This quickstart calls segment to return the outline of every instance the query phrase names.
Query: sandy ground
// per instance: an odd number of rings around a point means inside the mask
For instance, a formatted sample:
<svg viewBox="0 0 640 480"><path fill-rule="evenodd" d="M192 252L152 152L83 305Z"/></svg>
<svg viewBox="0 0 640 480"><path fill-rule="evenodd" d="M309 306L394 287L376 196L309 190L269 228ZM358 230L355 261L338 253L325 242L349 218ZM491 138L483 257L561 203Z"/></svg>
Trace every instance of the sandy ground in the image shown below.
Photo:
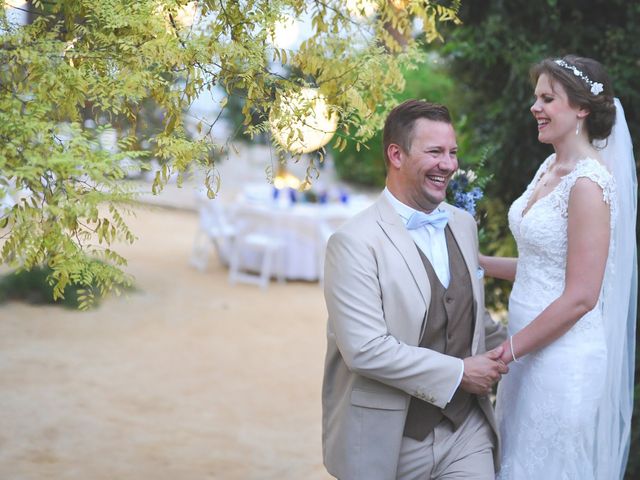
<svg viewBox="0 0 640 480"><path fill-rule="evenodd" d="M119 249L129 260L129 272L135 275L138 289L126 298L110 298L95 310L85 313L54 307L35 307L14 302L0 307L0 480L67 479L97 480L104 479L328 479L321 463L320 390L324 349L325 308L320 287L316 283L272 283L267 292L250 285L229 286L225 270L213 258L206 272L195 271L187 262L198 219L194 212L146 208L130 222L140 241Z"/></svg>

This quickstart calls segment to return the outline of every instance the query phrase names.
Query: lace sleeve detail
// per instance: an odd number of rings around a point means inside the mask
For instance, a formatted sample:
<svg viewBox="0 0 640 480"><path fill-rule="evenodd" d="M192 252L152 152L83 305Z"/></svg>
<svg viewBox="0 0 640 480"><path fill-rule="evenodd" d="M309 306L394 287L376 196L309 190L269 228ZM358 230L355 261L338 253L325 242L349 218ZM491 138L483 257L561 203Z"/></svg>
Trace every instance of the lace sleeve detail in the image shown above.
<svg viewBox="0 0 640 480"><path fill-rule="evenodd" d="M558 202L563 216L566 218L568 214L568 204L571 190L579 178L588 178L601 187L603 196L603 201L610 206L611 212L612 224L615 216L615 180L609 171L601 164L597 160L588 158L580 161L571 173L564 177L559 189Z"/></svg>

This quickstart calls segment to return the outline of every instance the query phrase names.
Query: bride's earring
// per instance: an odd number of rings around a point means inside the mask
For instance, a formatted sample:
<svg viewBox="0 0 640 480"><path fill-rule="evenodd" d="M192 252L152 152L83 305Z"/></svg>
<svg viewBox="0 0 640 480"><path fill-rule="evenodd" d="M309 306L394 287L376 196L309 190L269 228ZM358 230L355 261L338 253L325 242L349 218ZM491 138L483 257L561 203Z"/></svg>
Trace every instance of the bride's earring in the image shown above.
<svg viewBox="0 0 640 480"><path fill-rule="evenodd" d="M578 136L580 132L581 124L582 123L581 119L578 119L576 129L576 136Z"/></svg>

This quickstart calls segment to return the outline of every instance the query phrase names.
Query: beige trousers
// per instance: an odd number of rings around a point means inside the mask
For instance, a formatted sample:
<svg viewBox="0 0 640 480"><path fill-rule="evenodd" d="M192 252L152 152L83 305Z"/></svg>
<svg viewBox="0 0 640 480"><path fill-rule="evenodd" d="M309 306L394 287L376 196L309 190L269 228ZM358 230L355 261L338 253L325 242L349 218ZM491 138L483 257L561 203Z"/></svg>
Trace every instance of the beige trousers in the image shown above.
<svg viewBox="0 0 640 480"><path fill-rule="evenodd" d="M397 475L397 480L494 480L495 476L493 457L493 451L495 447L494 434L481 410L476 405L460 427L454 431L450 422L446 420L441 421L423 441L418 441L408 437L403 437L400 453Z"/></svg>

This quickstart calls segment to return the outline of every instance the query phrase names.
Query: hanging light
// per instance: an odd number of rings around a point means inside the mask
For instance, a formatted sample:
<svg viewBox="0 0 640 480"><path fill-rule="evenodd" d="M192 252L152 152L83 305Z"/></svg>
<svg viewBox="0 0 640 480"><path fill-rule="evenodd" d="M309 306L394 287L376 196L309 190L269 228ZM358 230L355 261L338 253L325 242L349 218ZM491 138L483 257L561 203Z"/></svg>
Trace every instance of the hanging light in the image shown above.
<svg viewBox="0 0 640 480"><path fill-rule="evenodd" d="M286 149L295 154L307 153L317 150L327 144L333 136L337 128L338 117L335 112L331 113L325 98L316 88L304 88L297 94L283 94L276 101L276 108L272 109L269 118L272 133L277 141Z"/></svg>
<svg viewBox="0 0 640 480"><path fill-rule="evenodd" d="M301 182L297 177L289 172L285 168L281 168L278 173L274 178L273 184L275 188L279 190L284 188L299 189Z"/></svg>

